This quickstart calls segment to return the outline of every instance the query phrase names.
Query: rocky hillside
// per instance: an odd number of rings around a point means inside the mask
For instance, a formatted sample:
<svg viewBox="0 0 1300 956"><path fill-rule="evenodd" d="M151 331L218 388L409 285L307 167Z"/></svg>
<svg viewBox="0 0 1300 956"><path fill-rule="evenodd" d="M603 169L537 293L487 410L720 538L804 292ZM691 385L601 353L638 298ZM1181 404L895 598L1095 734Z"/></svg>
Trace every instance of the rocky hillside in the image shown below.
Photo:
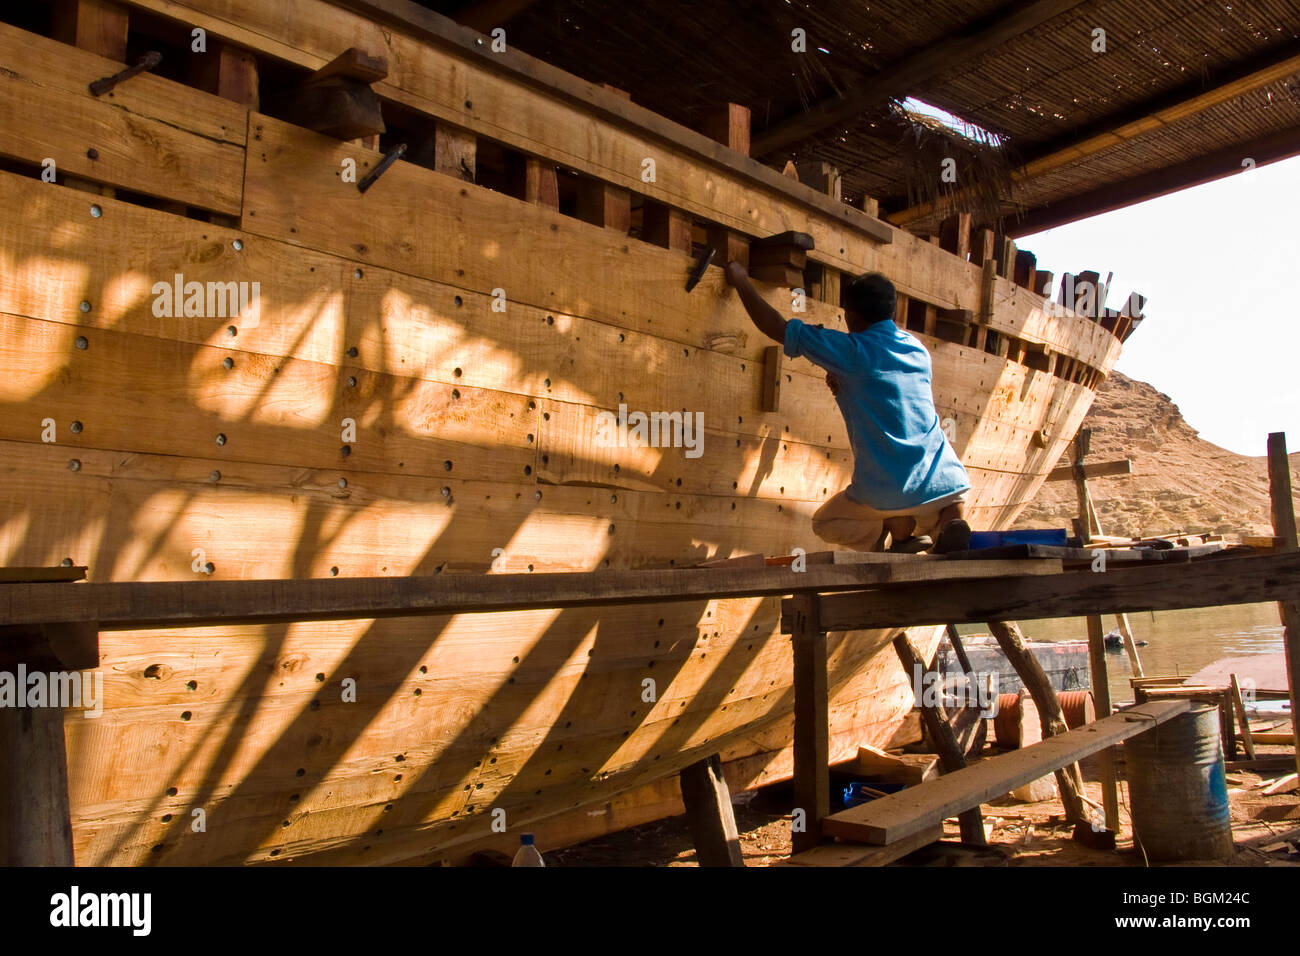
<svg viewBox="0 0 1300 956"><path fill-rule="evenodd" d="M1271 534L1266 459L1241 456L1200 439L1170 398L1147 384L1113 372L1103 385L1083 425L1092 429L1090 462L1129 458L1133 463L1134 475L1088 481L1104 534L1157 534L1178 531L1214 531L1227 534ZM1078 509L1072 482L1045 483L1036 498L1021 515L1015 527L1067 527ZM1300 474L1300 453L1290 455L1293 475ZM1070 450L1059 464L1069 464Z"/></svg>

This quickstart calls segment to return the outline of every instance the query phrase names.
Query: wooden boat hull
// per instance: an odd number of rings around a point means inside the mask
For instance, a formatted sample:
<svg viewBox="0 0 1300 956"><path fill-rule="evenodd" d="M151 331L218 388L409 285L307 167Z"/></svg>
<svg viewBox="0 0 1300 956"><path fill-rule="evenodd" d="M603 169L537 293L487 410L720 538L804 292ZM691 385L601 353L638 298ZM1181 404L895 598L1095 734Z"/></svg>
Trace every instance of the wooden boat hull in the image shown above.
<svg viewBox="0 0 1300 956"><path fill-rule="evenodd" d="M140 76L111 104L90 99L84 84L111 71L111 60L0 26L2 151L19 167L0 172L0 324L9 373L0 384L0 565L88 564L91 580L247 579L682 566L735 555L819 550L810 515L849 480L846 431L819 372L802 360L785 363L779 411L761 412L764 345L715 268L691 294L682 288L692 257L415 163L398 162L364 195L340 180L346 159L371 168L380 156L161 77ZM532 828L546 847L674 811L676 771L716 751L741 788L791 775L791 658L775 598L412 619L102 633L103 716L65 718L77 864L384 863L452 862ZM976 527L1007 528L1058 458L1119 352L1115 336L1077 315L1045 313L1041 298L998 278L982 326L945 333L934 308L974 308L982 295L980 267L894 229L891 242L723 167L690 160L645 193L758 235L793 227L814 234L826 270L884 270L922 312L920 334L934 356L936 403L975 482L968 513ZM196 24L290 62L318 67L343 33L402 66L383 94L438 117L474 85L475 113L460 120L540 155L624 182L612 155L646 149L636 134L557 95L523 88L414 30L385 32L338 5L294 0L301 21L235 0L181 5ZM910 686L888 647L891 631L831 635L831 759L850 759L861 744L884 745L911 704ZM633 410L704 412L702 455L677 447L626 447L601 440L597 416L622 404ZM105 163L67 162L92 190L42 183L30 164L83 151L88 128ZM210 284L256 284L255 309L213 310ZM81 122L63 128L18 107L34 99ZM808 299L805 319L843 327L835 305ZM577 121L596 131L585 150L562 138ZM772 301L794 305L791 290L770 286ZM913 635L932 652L939 633ZM178 5L127 4L163 14Z"/></svg>

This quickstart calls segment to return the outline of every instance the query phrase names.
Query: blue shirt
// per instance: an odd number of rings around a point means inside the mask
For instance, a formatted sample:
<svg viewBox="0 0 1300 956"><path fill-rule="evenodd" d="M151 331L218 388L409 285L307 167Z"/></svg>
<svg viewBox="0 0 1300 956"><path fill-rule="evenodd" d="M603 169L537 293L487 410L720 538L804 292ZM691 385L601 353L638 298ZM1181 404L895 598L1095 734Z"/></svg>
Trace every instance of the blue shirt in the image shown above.
<svg viewBox="0 0 1300 956"><path fill-rule="evenodd" d="M933 402L931 358L921 342L890 320L880 321L855 334L819 328L792 318L786 326L784 352L792 358L802 356L833 374L840 382L836 399L847 426L855 463L849 498L882 510L904 509L971 488L968 474L945 437Z"/></svg>

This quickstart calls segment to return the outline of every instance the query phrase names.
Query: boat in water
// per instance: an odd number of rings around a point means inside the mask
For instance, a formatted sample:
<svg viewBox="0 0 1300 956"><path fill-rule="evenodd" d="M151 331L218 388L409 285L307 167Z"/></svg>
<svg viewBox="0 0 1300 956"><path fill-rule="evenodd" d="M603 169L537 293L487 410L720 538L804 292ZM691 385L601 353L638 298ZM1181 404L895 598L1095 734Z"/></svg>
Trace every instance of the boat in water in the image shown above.
<svg viewBox="0 0 1300 956"><path fill-rule="evenodd" d="M758 286L787 315L841 329L840 278L879 270L899 289L899 318L932 352L936 408L973 481L966 514L975 529L1008 529L1063 454L1138 317L1049 303L1042 273L1020 270L1010 243L915 236L601 88L513 51L494 56L480 35L424 10L380 16L355 3L137 0L120 3L123 43L0 22L0 315L8 371L1 384L0 566L86 566L89 581L210 581L680 568L728 558L825 550L810 530L813 511L847 484L853 467L845 427L819 369L773 354L717 268L753 241L797 231L814 246ZM78 865L461 863L478 849L514 850L524 829L548 849L681 811L676 773L716 752L734 792L792 776L792 643L779 632L780 598L771 597L429 617L102 632L103 713L65 715L72 840ZM886 630L829 635L830 761L886 744L914 702ZM317 94L355 104L362 120L331 127L314 105ZM163 51L160 66L91 92L147 50ZM663 427L655 443L619 431L638 412ZM705 246L720 252L692 292L684 286ZM363 89L382 107L384 131L366 129ZM928 660L942 629L911 632ZM189 59L192 31L205 33L205 60Z"/></svg>

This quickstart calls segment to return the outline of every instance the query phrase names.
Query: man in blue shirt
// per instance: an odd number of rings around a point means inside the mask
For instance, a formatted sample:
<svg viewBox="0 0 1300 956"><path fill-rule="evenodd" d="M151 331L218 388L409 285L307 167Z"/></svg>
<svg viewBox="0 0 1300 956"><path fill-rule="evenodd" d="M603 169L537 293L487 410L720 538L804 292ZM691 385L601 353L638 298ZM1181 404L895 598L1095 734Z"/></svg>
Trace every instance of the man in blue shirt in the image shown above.
<svg viewBox="0 0 1300 956"><path fill-rule="evenodd" d="M813 516L813 530L825 540L859 550L883 550L887 534L892 540L891 551L914 553L927 549L939 553L968 548L971 530L963 516L963 504L970 485L969 476L944 435L933 401L931 360L923 344L892 321L897 297L893 286L884 276L872 272L851 280L842 294L848 333L807 325L796 318L786 321L755 289L742 266L732 261L725 272L758 329L784 346L786 356L805 358L827 371L827 380L846 423L855 463L851 485L827 501ZM918 523L938 538L914 535Z"/></svg>

